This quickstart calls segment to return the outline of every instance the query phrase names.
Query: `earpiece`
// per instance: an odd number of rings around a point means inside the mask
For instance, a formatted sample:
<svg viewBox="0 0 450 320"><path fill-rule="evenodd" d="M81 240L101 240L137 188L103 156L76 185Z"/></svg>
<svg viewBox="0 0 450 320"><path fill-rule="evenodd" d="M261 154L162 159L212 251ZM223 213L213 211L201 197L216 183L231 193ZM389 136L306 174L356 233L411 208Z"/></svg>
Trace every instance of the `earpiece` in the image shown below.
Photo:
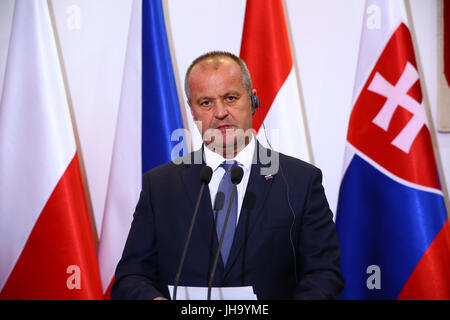
<svg viewBox="0 0 450 320"><path fill-rule="evenodd" d="M295 223L296 216L293 208L290 201L290 196L289 185L285 176L280 162L279 164L279 168L283 179L286 186L286 191L287 201L293 217L292 222L289 233L289 237L293 255L294 274L295 282L298 283L297 268L297 259L295 247L293 240L293 234ZM273 150L267 135L267 131L264 123L261 108L260 110L260 118L264 132L266 140L270 149ZM255 111L255 109L259 107L259 100L256 96L252 94L251 96L252 102L253 114Z"/></svg>
<svg viewBox="0 0 450 320"><path fill-rule="evenodd" d="M251 96L252 111L252 115L254 114L256 109L259 108L260 104L259 99L257 96L252 93Z"/></svg>

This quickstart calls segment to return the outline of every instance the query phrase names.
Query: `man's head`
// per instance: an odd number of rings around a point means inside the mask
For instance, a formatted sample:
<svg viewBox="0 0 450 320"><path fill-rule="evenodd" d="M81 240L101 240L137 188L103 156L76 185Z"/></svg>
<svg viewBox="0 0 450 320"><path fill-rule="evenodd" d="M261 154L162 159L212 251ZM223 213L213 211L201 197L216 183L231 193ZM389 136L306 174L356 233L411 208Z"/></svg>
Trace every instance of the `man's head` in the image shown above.
<svg viewBox="0 0 450 320"><path fill-rule="evenodd" d="M251 102L252 86L250 75L244 61L231 53L223 52L210 52L195 59L188 69L185 78L185 89L192 115L200 130L204 141L206 145L222 155L234 156L247 145L250 140L245 138L252 126L252 106Z"/></svg>

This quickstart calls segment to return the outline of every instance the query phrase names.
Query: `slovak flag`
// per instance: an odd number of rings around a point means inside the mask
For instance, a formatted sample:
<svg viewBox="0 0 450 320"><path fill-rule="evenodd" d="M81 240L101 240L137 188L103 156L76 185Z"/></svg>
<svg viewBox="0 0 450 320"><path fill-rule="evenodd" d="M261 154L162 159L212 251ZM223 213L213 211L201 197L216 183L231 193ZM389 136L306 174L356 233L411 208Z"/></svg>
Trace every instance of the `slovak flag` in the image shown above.
<svg viewBox="0 0 450 320"><path fill-rule="evenodd" d="M346 286L341 298L346 299L450 299L450 227L439 179L427 115L421 88L410 28L407 21L405 7L403 1L369 0L366 2L354 92L353 109L350 116L346 147L345 166L339 196L336 221L342 253L341 266L346 282Z"/></svg>

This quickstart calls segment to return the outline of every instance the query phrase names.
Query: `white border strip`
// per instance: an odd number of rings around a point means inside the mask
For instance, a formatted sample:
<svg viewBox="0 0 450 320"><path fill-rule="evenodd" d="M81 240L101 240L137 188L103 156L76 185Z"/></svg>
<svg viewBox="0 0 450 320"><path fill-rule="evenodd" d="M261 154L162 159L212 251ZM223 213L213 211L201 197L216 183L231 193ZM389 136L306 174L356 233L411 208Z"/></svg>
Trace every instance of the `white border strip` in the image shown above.
<svg viewBox="0 0 450 320"><path fill-rule="evenodd" d="M346 141L348 148L352 151L370 164L385 175L397 182L408 187L416 189L421 191L433 193L438 195L443 196L443 192L441 190L429 187L427 187L417 184L411 182L403 179L395 175L364 154L354 146L348 141Z"/></svg>

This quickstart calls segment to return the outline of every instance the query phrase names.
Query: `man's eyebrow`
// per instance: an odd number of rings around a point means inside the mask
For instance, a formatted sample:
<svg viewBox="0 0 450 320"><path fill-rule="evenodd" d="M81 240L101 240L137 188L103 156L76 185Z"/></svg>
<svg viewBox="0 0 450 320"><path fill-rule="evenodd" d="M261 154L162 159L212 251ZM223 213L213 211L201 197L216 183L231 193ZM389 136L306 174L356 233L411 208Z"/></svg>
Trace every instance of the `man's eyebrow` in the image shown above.
<svg viewBox="0 0 450 320"><path fill-rule="evenodd" d="M214 99L214 98L207 96L201 96L195 100L200 101L205 99L212 100Z"/></svg>
<svg viewBox="0 0 450 320"><path fill-rule="evenodd" d="M238 92L240 91L235 90L232 90L228 91L222 95L219 95L220 98L227 97L225 96L234 95L239 96L242 94ZM204 95L206 96L201 96L196 99L197 103L198 102L202 100L213 100L217 99L214 97L208 96Z"/></svg>
<svg viewBox="0 0 450 320"><path fill-rule="evenodd" d="M230 91L229 91L222 95L219 96L221 97L225 97L230 95L234 95L239 96L242 94L238 92L240 91L232 90Z"/></svg>

